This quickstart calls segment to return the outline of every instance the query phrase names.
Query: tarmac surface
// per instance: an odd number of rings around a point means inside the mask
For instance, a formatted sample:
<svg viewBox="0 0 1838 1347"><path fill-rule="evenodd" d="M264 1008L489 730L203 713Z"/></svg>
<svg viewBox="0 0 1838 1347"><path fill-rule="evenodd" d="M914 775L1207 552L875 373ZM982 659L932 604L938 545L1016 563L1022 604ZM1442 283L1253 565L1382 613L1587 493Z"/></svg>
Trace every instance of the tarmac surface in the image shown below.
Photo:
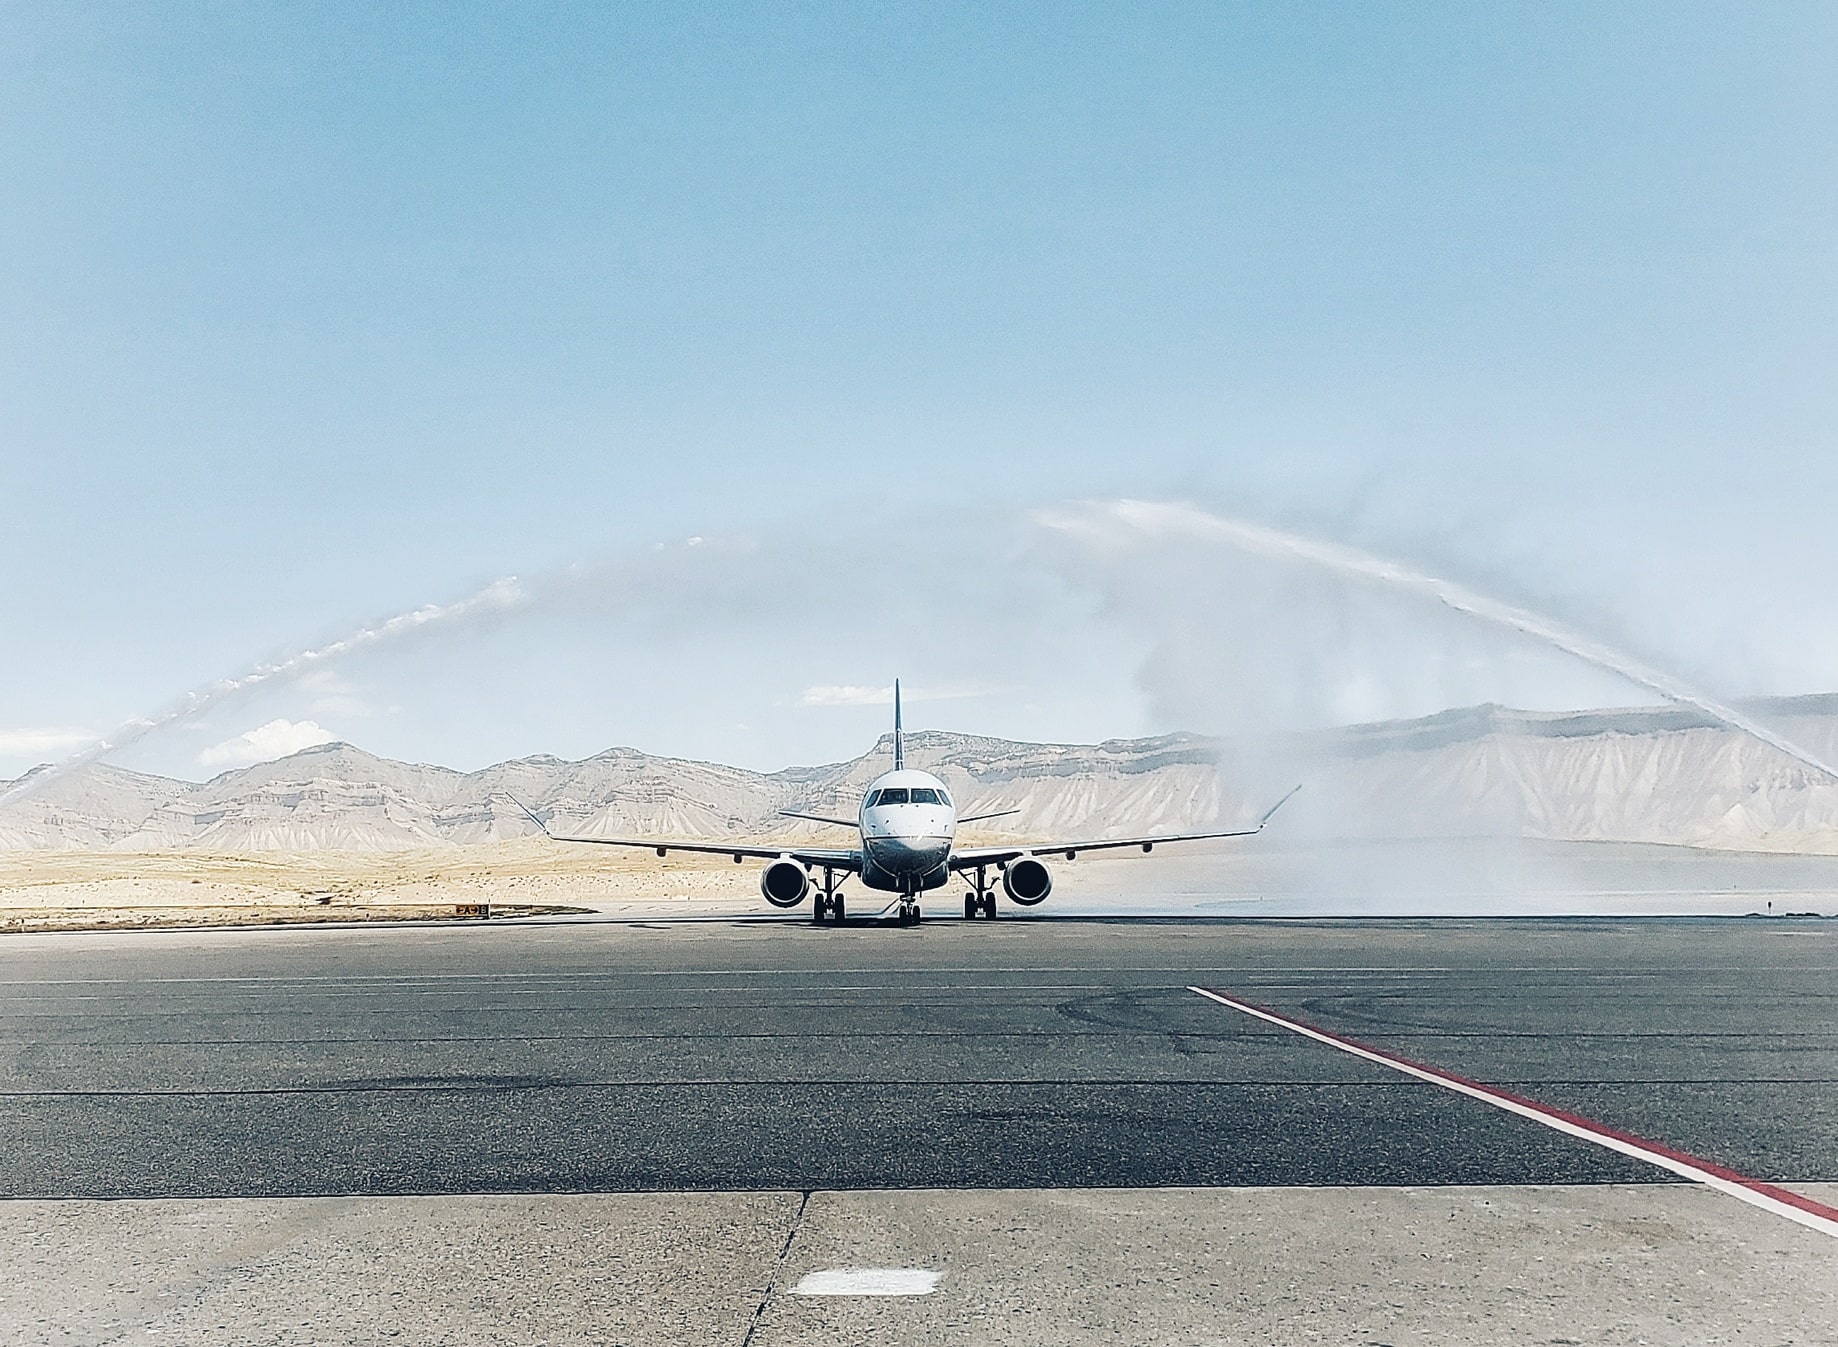
<svg viewBox="0 0 1838 1347"><path fill-rule="evenodd" d="M0 1266L13 1266L0 1311L14 1341L937 1341L1311 1341L1838 1341L1838 1241L1530 1121L1359 1060L1193 995L1202 985L1831 1201L1838 1174L1838 922L1791 920L1063 920L1005 919L823 928L779 919L17 937L0 948ZM941 1276L935 1294L902 1298L796 1296L798 1276L864 1262Z"/></svg>
<svg viewBox="0 0 1838 1347"><path fill-rule="evenodd" d="M1206 985L1775 1181L1838 1181L1838 923L1775 921L1413 921L1293 923L1021 920L829 929L773 921L29 938L0 964L0 1082L12 1137L0 1155L0 1197L248 1196L855 1188L1645 1182L1665 1177L1647 1166L1352 1059L1209 1003L1185 989Z"/></svg>

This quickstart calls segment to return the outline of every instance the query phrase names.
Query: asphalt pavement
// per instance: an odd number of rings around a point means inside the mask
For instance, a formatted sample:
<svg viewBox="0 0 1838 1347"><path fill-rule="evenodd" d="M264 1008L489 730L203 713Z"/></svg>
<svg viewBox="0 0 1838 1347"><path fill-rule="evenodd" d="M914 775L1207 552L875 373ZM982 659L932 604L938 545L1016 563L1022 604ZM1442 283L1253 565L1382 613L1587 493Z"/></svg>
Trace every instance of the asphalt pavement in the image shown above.
<svg viewBox="0 0 1838 1347"><path fill-rule="evenodd" d="M1196 995L1194 985L1788 1186L1804 1201L1838 1202L1838 922L1807 920L1099 920L1047 917L832 929L791 920L596 921L12 937L0 944L0 1339L18 1344L730 1344L1395 1343L1828 1344L1838 1309L1838 1238L1803 1223Z"/></svg>
<svg viewBox="0 0 1838 1347"><path fill-rule="evenodd" d="M0 1081L9 1127L0 1155L0 1196L62 1198L975 1188L1633 1183L1668 1180L1652 1167L1341 1054L1207 1002L1186 989L1205 985L1775 1181L1838 1181L1838 922L1769 920L1009 921L831 928L776 920L21 937L0 948Z"/></svg>

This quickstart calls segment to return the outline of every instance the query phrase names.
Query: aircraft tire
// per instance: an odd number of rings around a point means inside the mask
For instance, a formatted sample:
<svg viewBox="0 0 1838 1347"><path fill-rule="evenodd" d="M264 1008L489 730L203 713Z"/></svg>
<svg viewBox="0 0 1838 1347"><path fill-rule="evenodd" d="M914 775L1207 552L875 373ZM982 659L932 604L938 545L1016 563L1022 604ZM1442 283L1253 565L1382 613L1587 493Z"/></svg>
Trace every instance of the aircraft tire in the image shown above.
<svg viewBox="0 0 1838 1347"><path fill-rule="evenodd" d="M975 894L966 894L964 905L965 919L975 919L980 913L980 902Z"/></svg>
<svg viewBox="0 0 1838 1347"><path fill-rule="evenodd" d="M839 894L830 902L830 910L835 924L842 924L845 919L845 906L843 896Z"/></svg>
<svg viewBox="0 0 1838 1347"><path fill-rule="evenodd" d="M993 920L996 914L996 905L994 892L992 891L983 897L980 903L982 914L985 918Z"/></svg>
<svg viewBox="0 0 1838 1347"><path fill-rule="evenodd" d="M815 923L821 924L825 921L828 910L827 900L820 894L813 899L813 919Z"/></svg>

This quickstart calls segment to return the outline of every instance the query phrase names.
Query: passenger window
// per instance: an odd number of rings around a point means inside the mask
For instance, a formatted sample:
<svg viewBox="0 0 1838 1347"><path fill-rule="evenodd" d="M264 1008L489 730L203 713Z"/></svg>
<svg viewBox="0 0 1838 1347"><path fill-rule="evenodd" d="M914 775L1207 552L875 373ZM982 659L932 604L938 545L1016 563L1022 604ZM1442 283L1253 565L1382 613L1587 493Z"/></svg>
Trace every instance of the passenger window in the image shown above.
<svg viewBox="0 0 1838 1347"><path fill-rule="evenodd" d="M936 805L941 803L938 792L931 788L912 788L911 793L911 804L921 804Z"/></svg>
<svg viewBox="0 0 1838 1347"><path fill-rule="evenodd" d="M876 803L882 806L908 803L908 788L886 788L880 792Z"/></svg>

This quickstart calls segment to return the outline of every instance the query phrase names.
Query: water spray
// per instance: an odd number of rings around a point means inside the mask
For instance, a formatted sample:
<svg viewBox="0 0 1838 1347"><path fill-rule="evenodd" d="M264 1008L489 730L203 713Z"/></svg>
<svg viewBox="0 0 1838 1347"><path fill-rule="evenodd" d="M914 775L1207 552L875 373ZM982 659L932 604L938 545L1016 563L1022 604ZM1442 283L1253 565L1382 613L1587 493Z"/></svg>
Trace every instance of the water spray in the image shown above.
<svg viewBox="0 0 1838 1347"><path fill-rule="evenodd" d="M488 610L506 610L523 605L529 598L513 576L494 581L471 596L446 605L426 605L365 628L335 642L275 662L258 665L240 677L217 682L191 692L158 714L128 721L80 753L27 776L0 794L0 807L9 804L138 741L156 731L190 719L235 696L263 684L307 672L313 667L397 637Z"/></svg>
<svg viewBox="0 0 1838 1347"><path fill-rule="evenodd" d="M1838 783L1838 770L1812 753L1728 705L1600 641L1526 609L1493 598L1410 566L1339 544L1324 542L1265 525L1219 516L1187 504L1122 500L1084 511L1044 511L1035 516L1041 523L1064 532L1095 535L1108 520L1145 536L1184 535L1223 542L1251 555L1309 563L1357 580L1376 581L1421 596L1457 612L1532 637L1642 687L1675 704L1692 707L1721 724L1769 746Z"/></svg>

